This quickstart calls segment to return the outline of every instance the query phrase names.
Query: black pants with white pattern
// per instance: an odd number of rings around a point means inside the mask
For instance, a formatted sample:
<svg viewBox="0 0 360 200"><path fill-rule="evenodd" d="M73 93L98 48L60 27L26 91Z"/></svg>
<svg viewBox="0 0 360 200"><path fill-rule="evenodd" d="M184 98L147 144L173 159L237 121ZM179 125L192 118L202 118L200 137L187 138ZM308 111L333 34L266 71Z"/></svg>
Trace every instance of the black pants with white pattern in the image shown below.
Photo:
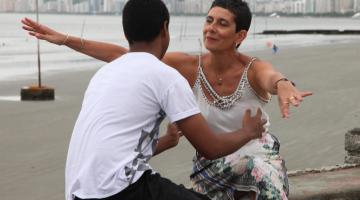
<svg viewBox="0 0 360 200"><path fill-rule="evenodd" d="M165 178L162 177L158 174L152 174L151 170L147 170L142 176L139 180L129 186L121 192L109 197L100 200L210 200L205 196L197 193L189 189L187 189L182 185L178 185ZM76 197L75 200L85 200ZM85 199L88 200L96 200L94 199Z"/></svg>

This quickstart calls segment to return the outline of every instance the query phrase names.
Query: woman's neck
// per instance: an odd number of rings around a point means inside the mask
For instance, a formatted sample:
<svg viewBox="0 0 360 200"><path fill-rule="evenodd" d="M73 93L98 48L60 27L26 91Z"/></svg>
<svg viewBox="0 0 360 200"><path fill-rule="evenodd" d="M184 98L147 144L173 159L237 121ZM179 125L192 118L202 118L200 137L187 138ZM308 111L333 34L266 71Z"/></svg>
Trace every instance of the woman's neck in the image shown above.
<svg viewBox="0 0 360 200"><path fill-rule="evenodd" d="M206 63L208 67L216 71L216 73L221 74L225 73L225 72L233 67L238 66L239 66L239 53L236 51L223 51L221 52L210 52L209 55L209 59L207 63Z"/></svg>

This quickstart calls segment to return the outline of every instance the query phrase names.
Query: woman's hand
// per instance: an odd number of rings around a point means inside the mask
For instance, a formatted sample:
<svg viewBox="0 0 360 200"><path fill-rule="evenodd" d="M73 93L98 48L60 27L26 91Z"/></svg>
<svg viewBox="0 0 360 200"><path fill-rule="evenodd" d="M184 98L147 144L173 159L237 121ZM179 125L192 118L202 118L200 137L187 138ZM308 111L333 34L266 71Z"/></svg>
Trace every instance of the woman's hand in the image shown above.
<svg viewBox="0 0 360 200"><path fill-rule="evenodd" d="M25 18L21 20L21 21L23 25L22 28L27 31L30 35L35 37L41 40L45 40L51 43L53 43L59 45L63 45L66 41L68 36L58 32L48 27L38 23L28 18Z"/></svg>
<svg viewBox="0 0 360 200"><path fill-rule="evenodd" d="M283 118L289 118L290 116L289 111L290 105L297 107L298 107L305 97L312 95L312 92L306 91L299 91L296 87L292 85L290 81L280 81L277 85L277 91L278 101L281 113Z"/></svg>

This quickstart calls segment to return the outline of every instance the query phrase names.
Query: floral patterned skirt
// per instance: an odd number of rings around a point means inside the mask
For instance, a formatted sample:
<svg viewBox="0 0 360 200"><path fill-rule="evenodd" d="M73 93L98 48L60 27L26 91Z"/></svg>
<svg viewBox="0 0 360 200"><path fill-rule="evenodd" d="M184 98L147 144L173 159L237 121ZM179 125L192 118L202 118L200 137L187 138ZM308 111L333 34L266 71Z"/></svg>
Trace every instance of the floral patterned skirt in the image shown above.
<svg viewBox="0 0 360 200"><path fill-rule="evenodd" d="M287 199L289 191L287 172L284 161L279 154L280 143L276 137L267 132L261 139L253 140L248 143L240 149L232 154L215 160L208 160L199 155L194 156L193 170L193 174L190 176L193 190L200 193L205 194L212 200L234 200L234 192L241 191L247 192L251 191L256 192L257 199L262 200L268 199L281 200Z"/></svg>

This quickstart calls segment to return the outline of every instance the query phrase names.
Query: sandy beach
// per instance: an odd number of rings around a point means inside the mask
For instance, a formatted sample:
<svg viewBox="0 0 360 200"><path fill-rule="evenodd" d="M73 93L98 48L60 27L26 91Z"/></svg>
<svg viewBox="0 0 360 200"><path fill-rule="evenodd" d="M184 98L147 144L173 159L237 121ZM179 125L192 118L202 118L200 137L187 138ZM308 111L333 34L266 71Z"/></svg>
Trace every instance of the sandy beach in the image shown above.
<svg viewBox="0 0 360 200"><path fill-rule="evenodd" d="M353 43L281 49L276 56L269 51L252 52L248 54L270 61L278 69L297 84L298 88L313 91L314 95L305 99L300 108L292 109L292 115L290 119L282 119L277 105L277 100L275 96L266 109L271 117L271 124L270 131L279 137L281 141L281 153L285 158L289 170L332 165L342 163L345 155L344 146L344 135L350 129L360 126L360 42ZM20 87L37 83L36 74L28 79L12 81L0 81L0 188L1 200L17 200L21 199L36 200L44 199L53 200L64 200L64 169L67 149L73 126L80 108L83 94L89 81L95 70L88 70L53 73L43 73L43 84L55 88L56 100L48 102L19 102ZM163 175L178 183L188 184L188 176L191 170L191 161L194 150L184 137L176 148L153 158L151 162L153 167Z"/></svg>

